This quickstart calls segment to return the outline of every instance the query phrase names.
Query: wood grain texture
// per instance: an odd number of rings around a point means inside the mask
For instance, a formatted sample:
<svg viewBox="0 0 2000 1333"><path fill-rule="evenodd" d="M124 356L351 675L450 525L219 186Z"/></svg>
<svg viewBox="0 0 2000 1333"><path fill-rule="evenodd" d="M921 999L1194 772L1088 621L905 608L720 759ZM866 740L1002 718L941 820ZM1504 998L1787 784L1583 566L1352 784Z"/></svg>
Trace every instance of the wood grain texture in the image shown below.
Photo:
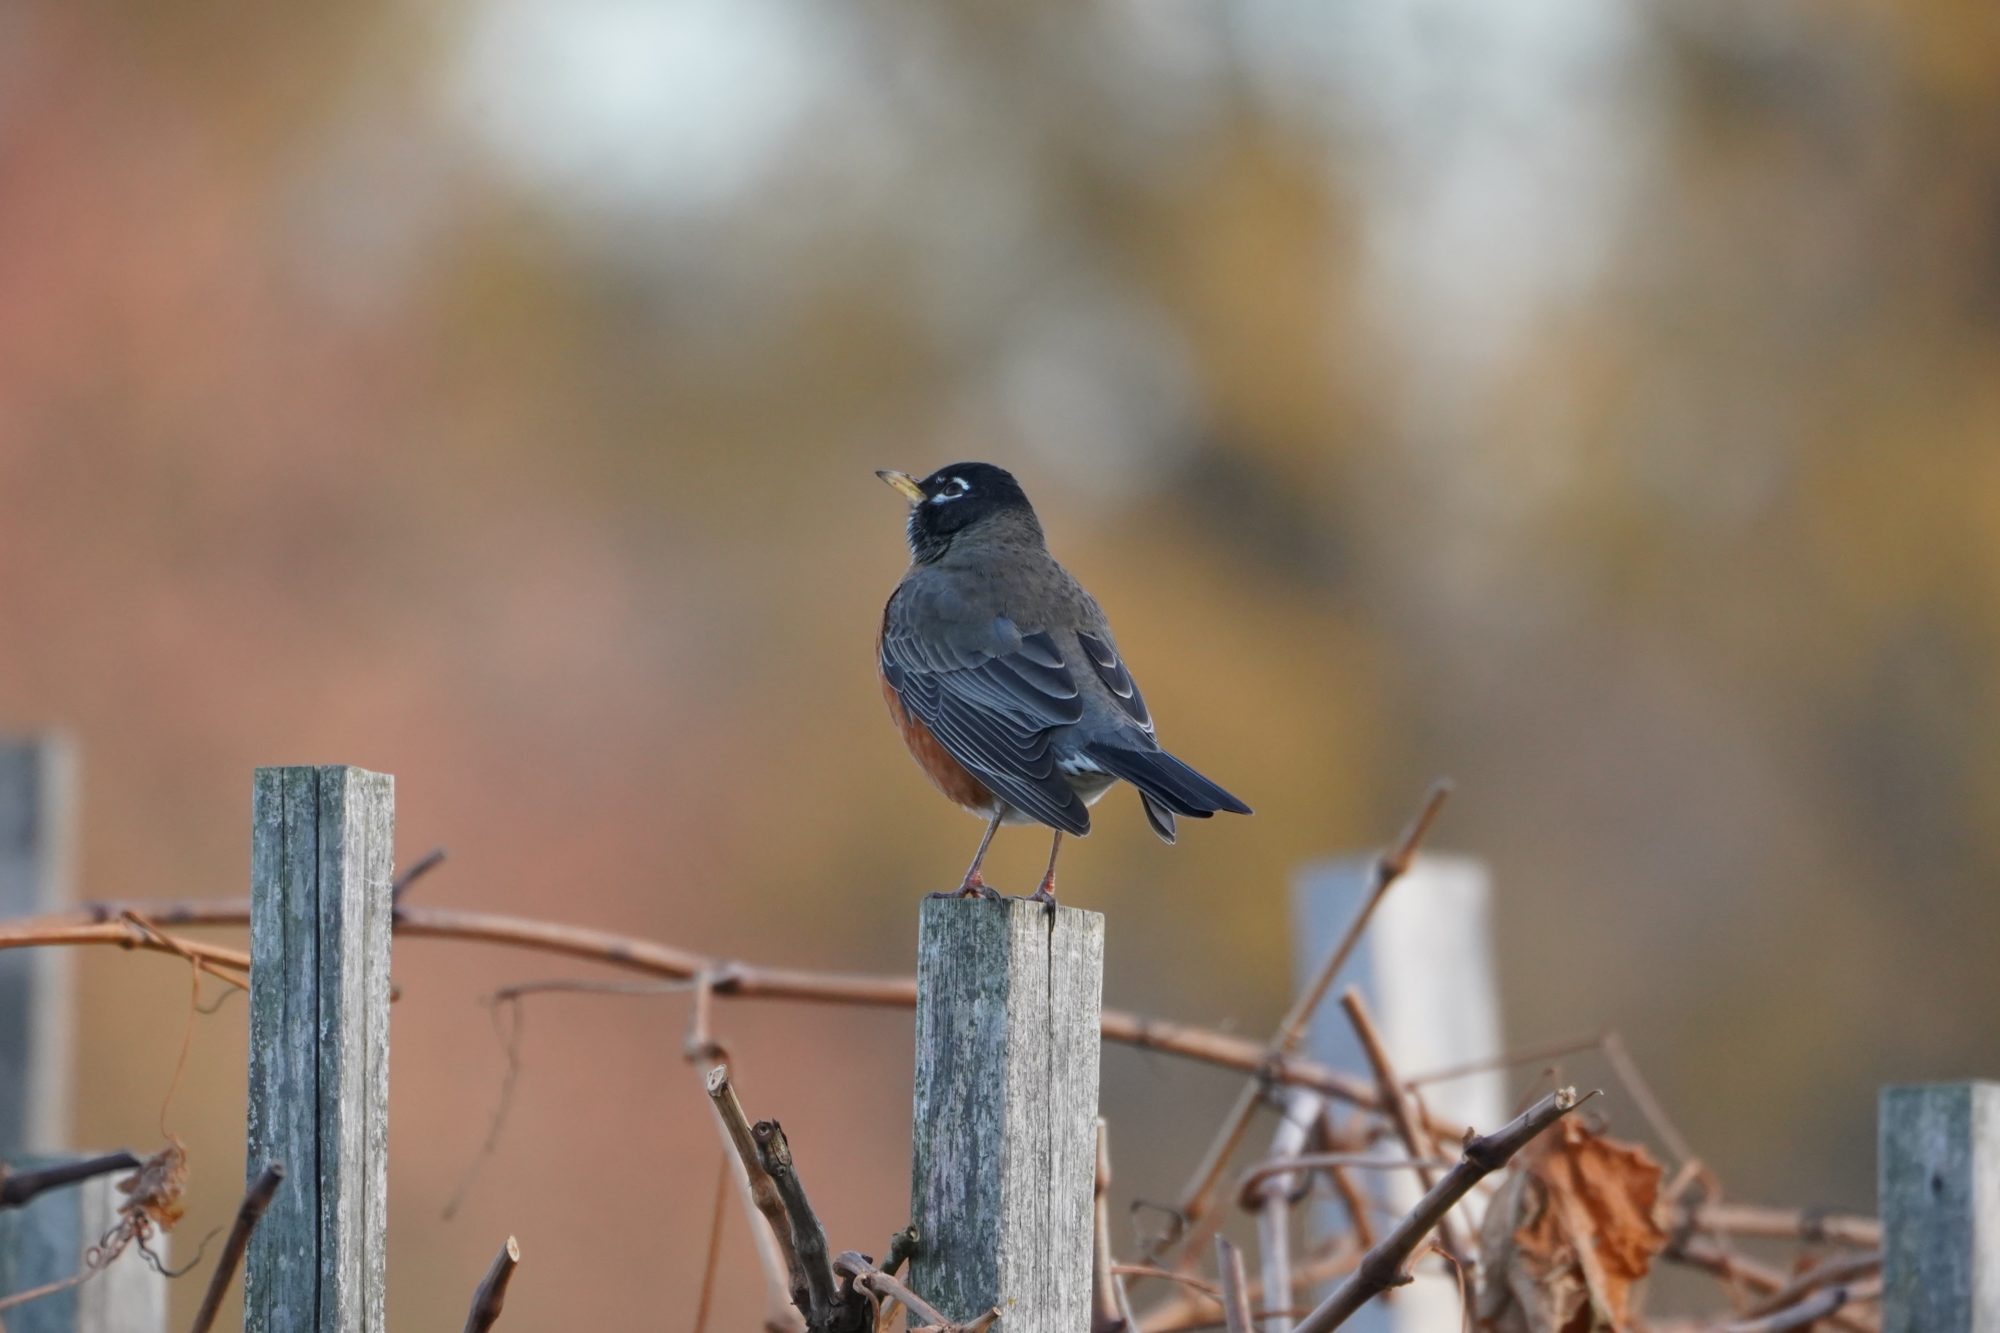
<svg viewBox="0 0 2000 1333"><path fill-rule="evenodd" d="M2000 1333L2000 1082L1891 1086L1882 1091L1879 1110L1879 1191L1884 1237L1883 1333Z"/></svg>
<svg viewBox="0 0 2000 1333"><path fill-rule="evenodd" d="M955 1320L968 1321L996 1306L1009 1333L1075 1333L1090 1326L1092 1214L1104 923L1101 915L1072 908L1049 909L1023 899L930 899L922 905L918 966L912 1219L920 1235L910 1286Z"/></svg>
<svg viewBox="0 0 2000 1333"><path fill-rule="evenodd" d="M351 767L260 769L256 776L253 817L248 1178L273 1161L284 1164L288 1177L250 1241L245 1271L245 1326L249 1333L382 1333L385 1323L388 1010L394 805L393 778Z"/></svg>
<svg viewBox="0 0 2000 1333"><path fill-rule="evenodd" d="M26 1152L50 1152L63 1146L70 1111L72 1030L71 961L65 950L0 951L0 1159ZM0 919L59 912L69 906L75 771L71 747L59 737L0 738Z"/></svg>
<svg viewBox="0 0 2000 1333"><path fill-rule="evenodd" d="M0 1211L0 1296L60 1281L80 1271L88 1250L118 1221L117 1208L125 1201L114 1185L127 1173L119 1172L41 1194L23 1209ZM148 1266L136 1247L129 1247L116 1260L86 1282L7 1311L3 1317L8 1333L158 1333L166 1327L169 1280ZM66 1156L21 1158L12 1163L24 1171L70 1159ZM167 1236L155 1235L152 1248L170 1261Z"/></svg>

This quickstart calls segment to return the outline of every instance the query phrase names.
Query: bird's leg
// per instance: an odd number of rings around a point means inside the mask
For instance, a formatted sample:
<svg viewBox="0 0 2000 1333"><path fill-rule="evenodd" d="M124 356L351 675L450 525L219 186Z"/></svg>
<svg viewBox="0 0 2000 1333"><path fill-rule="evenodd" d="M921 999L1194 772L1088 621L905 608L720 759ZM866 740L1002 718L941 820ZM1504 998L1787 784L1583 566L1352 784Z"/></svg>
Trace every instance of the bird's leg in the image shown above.
<svg viewBox="0 0 2000 1333"><path fill-rule="evenodd" d="M1056 906L1056 899L1053 891L1056 860L1063 832L1055 830L1046 872L1036 892L1030 896L1030 900L1044 903L1052 907Z"/></svg>
<svg viewBox="0 0 2000 1333"><path fill-rule="evenodd" d="M957 893L951 896L962 898L971 897L983 897L997 899L999 895L984 883L980 870L983 859L1005 813L1005 806L1000 806L995 812L988 823L974 856Z"/></svg>

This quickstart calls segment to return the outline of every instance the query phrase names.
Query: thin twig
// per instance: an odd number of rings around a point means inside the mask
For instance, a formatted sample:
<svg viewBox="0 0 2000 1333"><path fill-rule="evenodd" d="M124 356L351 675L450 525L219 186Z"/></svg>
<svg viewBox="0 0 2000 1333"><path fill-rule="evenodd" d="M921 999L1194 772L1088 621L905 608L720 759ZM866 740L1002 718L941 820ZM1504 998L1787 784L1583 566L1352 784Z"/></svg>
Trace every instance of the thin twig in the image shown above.
<svg viewBox="0 0 2000 1333"><path fill-rule="evenodd" d="M1850 1302L1850 1292L1845 1286L1835 1286L1815 1293L1796 1303L1763 1316L1716 1325L1716 1333L1790 1333L1811 1328L1820 1321L1830 1319Z"/></svg>
<svg viewBox="0 0 2000 1333"><path fill-rule="evenodd" d="M233 1224L189 1333L209 1333L243 1256L253 1232L284 1178L286 1170L281 1162L270 1162L245 1192Z"/></svg>
<svg viewBox="0 0 2000 1333"><path fill-rule="evenodd" d="M1781 1289L1787 1280L1783 1274L1767 1265L1729 1253L1711 1243L1692 1236L1683 1240L1671 1241L1659 1256L1664 1260L1699 1270L1726 1282L1740 1282L1744 1287L1765 1295Z"/></svg>
<svg viewBox="0 0 2000 1333"><path fill-rule="evenodd" d="M1093 1182L1093 1256L1091 1333L1136 1333L1136 1324L1122 1278L1115 1272L1115 1261L1111 1245L1109 1211L1110 1169L1107 1120L1100 1115L1095 1121L1095 1168Z"/></svg>
<svg viewBox="0 0 2000 1333"><path fill-rule="evenodd" d="M1558 1058L1603 1049L1607 1034L1599 1033L1588 1037L1576 1038L1505 1052L1493 1057L1440 1067L1404 1077L1404 1087L1412 1089L1438 1082L1450 1081L1477 1074L1541 1063Z"/></svg>
<svg viewBox="0 0 2000 1333"><path fill-rule="evenodd" d="M1358 990L1351 988L1341 997L1341 1005L1351 1024L1381 1091L1386 1115L1416 1165L1414 1169L1426 1192L1435 1188L1439 1175L1426 1164L1436 1155L1436 1147L1414 1105L1415 1094L1408 1091L1398 1077L1380 1034ZM1467 1239L1459 1230L1456 1218L1448 1213L1440 1218L1439 1231L1443 1246L1455 1263L1463 1263L1471 1252Z"/></svg>
<svg viewBox="0 0 2000 1333"><path fill-rule="evenodd" d="M525 1010L514 998L496 997L488 1006L490 1024L501 1047L505 1062L499 1094L495 1102L484 1139L442 1210L442 1220L450 1221L456 1216L486 1163L497 1153L503 1132L509 1118L522 1067L520 1051L525 1021Z"/></svg>
<svg viewBox="0 0 2000 1333"><path fill-rule="evenodd" d="M915 1256L919 1247L919 1234L915 1225L907 1225L892 1236L885 1259L878 1268L886 1276L894 1278L903 1265ZM885 1333L891 1327L900 1302L892 1295L881 1297L875 1324L876 1333ZM840 1261L836 1259L837 1272Z"/></svg>
<svg viewBox="0 0 2000 1333"><path fill-rule="evenodd" d="M1138 1326L1146 1333L1184 1333L1201 1327L1220 1327L1220 1292L1214 1285L1189 1274L1149 1268L1142 1275L1174 1281L1184 1289L1179 1295L1141 1314ZM1363 1252L1344 1237L1335 1244L1316 1251L1303 1262L1294 1265L1291 1291L1273 1298L1255 1278L1249 1286L1253 1302L1281 1301L1279 1312L1290 1318L1305 1315L1306 1309L1292 1309L1294 1294L1352 1271Z"/></svg>
<svg viewBox="0 0 2000 1333"><path fill-rule="evenodd" d="M832 1325L837 1296L825 1230L811 1206L798 1175L789 1145L778 1120L759 1120L751 1129L759 1162L777 1190L788 1220L795 1266L793 1273L793 1302L806 1317L809 1329Z"/></svg>
<svg viewBox="0 0 2000 1333"><path fill-rule="evenodd" d="M1221 1288L1216 1284L1190 1273L1142 1263L1114 1263L1111 1268L1114 1274L1127 1277L1154 1279L1175 1283L1197 1292L1212 1302L1219 1302L1222 1296Z"/></svg>
<svg viewBox="0 0 2000 1333"><path fill-rule="evenodd" d="M12 1309L79 1286L101 1270L87 1259L76 1272L36 1287L0 1296L0 1311ZM0 1333L4 1333L5 1324L0 1322Z"/></svg>
<svg viewBox="0 0 2000 1333"><path fill-rule="evenodd" d="M1291 1208L1295 1198L1304 1191L1300 1181L1309 1179L1294 1167L1251 1176L1245 1180L1239 1196L1256 1211L1259 1261L1263 1290L1289 1292L1291 1285ZM1324 1100L1308 1091L1290 1090L1272 1145L1272 1159L1297 1161L1316 1127ZM1282 1315L1270 1315L1261 1321L1262 1333L1286 1333L1289 1323Z"/></svg>
<svg viewBox="0 0 2000 1333"><path fill-rule="evenodd" d="M1726 1283L1737 1284L1763 1295L1780 1291L1787 1283L1787 1277L1771 1267L1731 1253L1719 1246L1692 1236L1671 1243L1661 1254L1662 1259L1706 1272ZM1872 1325L1844 1308L1828 1316L1829 1322L1852 1333L1875 1333Z"/></svg>
<svg viewBox="0 0 2000 1333"><path fill-rule="evenodd" d="M893 1277L905 1262L913 1258L918 1251L920 1243L920 1235L915 1225L908 1225L893 1235L885 1258L880 1268L885 1273Z"/></svg>
<svg viewBox="0 0 2000 1333"><path fill-rule="evenodd" d="M447 859L448 853L446 848L440 846L433 849L417 861L406 868L392 880L392 904L400 906L408 889L417 881L435 869Z"/></svg>
<svg viewBox="0 0 2000 1333"><path fill-rule="evenodd" d="M713 980L710 974L704 973L694 979L694 1001L691 1007L688 1032L683 1041L683 1054L688 1061L728 1063L728 1052L714 1036L712 1029L713 999Z"/></svg>
<svg viewBox="0 0 2000 1333"><path fill-rule="evenodd" d="M122 917L94 921L75 913L36 918L27 918L0 924L0 950L25 947L89 945L104 945L164 953L192 961L197 967L234 985L246 985L250 962L247 953L204 943L180 940L157 930L149 931Z"/></svg>
<svg viewBox="0 0 2000 1333"><path fill-rule="evenodd" d="M1373 1247L1376 1239L1370 1216L1369 1200L1363 1195L1347 1166L1335 1164L1326 1169L1348 1215L1358 1246L1364 1251ZM1330 1152L1347 1137L1334 1121L1331 1106L1323 1106L1316 1135L1320 1146Z"/></svg>
<svg viewBox="0 0 2000 1333"><path fill-rule="evenodd" d="M1807 1243L1823 1243L1852 1248L1878 1249L1883 1243L1882 1223L1876 1218L1816 1210L1727 1203L1704 1203L1676 1211L1672 1224L1687 1230L1757 1238L1792 1239Z"/></svg>
<svg viewBox="0 0 2000 1333"><path fill-rule="evenodd" d="M1434 781L1423 803L1392 849L1379 858L1374 868L1370 895L1362 910L1306 990L1301 993L1283 1019L1272 1044L1284 1054L1296 1049L1310 1020L1341 971L1386 893L1408 870L1452 789L1450 781Z"/></svg>
<svg viewBox="0 0 2000 1333"><path fill-rule="evenodd" d="M1226 1321L1218 1315L1217 1317L1204 1317L1192 1322L1177 1323L1169 1326L1171 1333L1226 1333ZM1305 1307L1267 1307L1253 1303L1251 1313L1253 1322L1260 1322L1271 1317L1295 1319L1309 1312Z"/></svg>
<svg viewBox="0 0 2000 1333"><path fill-rule="evenodd" d="M28 1171L10 1171L4 1163L0 1163L0 1209L19 1208L48 1190L64 1187L115 1171L139 1169L142 1160L128 1151L91 1158L86 1158Z"/></svg>
<svg viewBox="0 0 2000 1333"><path fill-rule="evenodd" d="M1696 1157L1687 1141L1670 1118L1630 1055L1620 1034L1613 1031L1605 1033L1600 1045L1605 1058L1627 1093L1662 1143L1681 1166Z"/></svg>
<svg viewBox="0 0 2000 1333"><path fill-rule="evenodd" d="M1745 1313L1751 1316L1769 1315L1795 1304L1821 1287L1836 1283L1849 1283L1879 1272L1884 1261L1880 1251L1859 1253L1835 1257L1798 1274L1778 1290L1754 1302Z"/></svg>
<svg viewBox="0 0 2000 1333"><path fill-rule="evenodd" d="M760 1162L752 1128L738 1098L726 1067L716 1066L706 1077L706 1088L717 1113L726 1144L733 1150L742 1169L748 1200L762 1219L761 1236L768 1237L768 1248L759 1247L765 1258L766 1275L773 1287L774 1302L781 1302L802 1284L802 1273L793 1246L791 1229L777 1187ZM776 1303L766 1312L766 1325L788 1326L792 1322L781 1304Z"/></svg>
<svg viewBox="0 0 2000 1333"><path fill-rule="evenodd" d="M1741 1267L1735 1261L1741 1258L1731 1235L1699 1225L1692 1210L1721 1198L1721 1187L1711 1171L1696 1158L1683 1162L1660 1197L1660 1211L1670 1214L1679 1208L1682 1219L1669 1236L1669 1248L1675 1248L1698 1236L1711 1241L1721 1261L1714 1270L1722 1282L1732 1312L1743 1315L1751 1303Z"/></svg>
<svg viewBox="0 0 2000 1333"><path fill-rule="evenodd" d="M1330 1333L1375 1296L1410 1280L1404 1268L1428 1235L1481 1178L1505 1165L1520 1149L1596 1093L1579 1097L1574 1089L1563 1088L1545 1098L1515 1120L1491 1135L1470 1137L1465 1141L1460 1162L1364 1257L1352 1275L1296 1327L1295 1333Z"/></svg>
<svg viewBox="0 0 2000 1333"><path fill-rule="evenodd" d="M223 981L235 989L247 990L249 986L249 970L247 966L239 968L215 958L205 957L201 946L167 934L136 909L129 909L121 914L120 922L136 933L146 945L183 958L190 963L194 978L194 1009L199 1011L199 975L205 972ZM189 1027L191 1032L193 1017L191 1013Z"/></svg>
<svg viewBox="0 0 2000 1333"><path fill-rule="evenodd" d="M464 1327L464 1333L485 1333L493 1327L502 1313L508 1288L520 1260L520 1249L516 1238L510 1235L500 1249L487 1273L475 1291L473 1302Z"/></svg>
<svg viewBox="0 0 2000 1333"><path fill-rule="evenodd" d="M710 1313L718 1268L730 1179L729 1159L726 1154L718 1158L718 1171L712 1207L709 1237L701 1287L699 1291L693 1333L705 1333Z"/></svg>
<svg viewBox="0 0 2000 1333"><path fill-rule="evenodd" d="M531 996L551 994L570 994L643 996L687 993L697 983L684 981L626 981L603 979L556 978L511 984L497 989L484 998L488 1004L512 1003Z"/></svg>
<svg viewBox="0 0 2000 1333"><path fill-rule="evenodd" d="M1353 922L1281 1019L1258 1070L1260 1076L1244 1086L1185 1188L1176 1210L1181 1221L1180 1242L1183 1262L1197 1251L1208 1229L1203 1224L1228 1163L1244 1139L1257 1106L1264 1100L1268 1083L1276 1079L1267 1069L1293 1054L1312 1017L1351 955L1384 897L1407 870L1451 790L1449 782L1438 781L1430 788L1425 800L1396 843L1376 860L1369 892ZM1164 1254L1174 1241L1170 1236L1153 1247L1153 1258Z"/></svg>
<svg viewBox="0 0 2000 1333"><path fill-rule="evenodd" d="M1419 1159L1405 1156L1385 1156L1375 1153L1349 1152L1331 1152L1267 1158L1239 1176L1239 1196L1247 1207L1254 1206L1259 1186L1274 1178L1286 1177L1299 1172L1331 1171L1335 1169L1378 1170L1447 1170L1456 1164L1455 1159L1436 1157Z"/></svg>
<svg viewBox="0 0 2000 1333"><path fill-rule="evenodd" d="M954 1328L952 1321L897 1279L874 1265L865 1256L853 1251L844 1251L832 1262L832 1270L880 1299L893 1299L901 1303L915 1316L923 1318L931 1324L946 1329Z"/></svg>
<svg viewBox="0 0 2000 1333"><path fill-rule="evenodd" d="M1241 1253L1226 1237L1218 1235L1215 1239L1217 1262L1221 1280L1223 1316L1228 1333L1253 1333L1247 1289L1247 1281Z"/></svg>

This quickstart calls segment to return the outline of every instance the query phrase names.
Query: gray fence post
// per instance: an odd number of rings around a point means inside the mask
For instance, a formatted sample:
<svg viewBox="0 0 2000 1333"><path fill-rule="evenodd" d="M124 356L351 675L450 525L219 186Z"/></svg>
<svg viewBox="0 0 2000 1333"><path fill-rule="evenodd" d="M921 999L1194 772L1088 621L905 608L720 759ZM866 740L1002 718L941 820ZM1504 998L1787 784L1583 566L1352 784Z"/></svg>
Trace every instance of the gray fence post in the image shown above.
<svg viewBox="0 0 2000 1333"><path fill-rule="evenodd" d="M277 1161L289 1172L247 1248L244 1282L246 1333L383 1333L384 1321L389 974L394 801L393 778L348 767L258 769L253 810L248 1179Z"/></svg>
<svg viewBox="0 0 2000 1333"><path fill-rule="evenodd" d="M930 899L921 906L915 1060L912 1219L919 1236L910 1287L955 1321L968 1321L997 1306L1010 1333L1075 1333L1090 1327L1095 1156L1104 919L1095 913L1026 900Z"/></svg>
<svg viewBox="0 0 2000 1333"><path fill-rule="evenodd" d="M23 1171L90 1154L56 1154L68 1139L73 1080L73 1005L70 950L30 949L0 953L0 1159ZM70 906L77 780L73 748L64 737L0 738L0 917L59 912ZM122 1201L112 1174L43 1194L24 1207L0 1212L0 1297L61 1282L81 1272L88 1252L116 1222ZM11 1309L3 1317L9 1333L154 1333L165 1326L167 1283L130 1247L119 1259L83 1283ZM167 1237L155 1236L155 1250L164 1253Z"/></svg>
<svg viewBox="0 0 2000 1333"><path fill-rule="evenodd" d="M1383 900L1344 972L1344 983L1358 988L1381 1024L1384 1040L1403 1077L1493 1058L1503 1053L1489 920L1490 881L1483 863L1474 858L1424 852ZM1372 890L1376 859L1373 855L1337 859L1304 867L1295 878L1296 968L1302 982L1320 967ZM1346 1327L1364 1333L1458 1333L1463 1319L1459 1294L1448 1277L1424 1272L1389 1302L1375 1302L1353 1315ZM1505 1073L1494 1069L1421 1089L1428 1110L1469 1126L1490 1126L1508 1119ZM1365 1072L1368 1065L1349 1026L1330 1005L1315 1017L1305 1046L1315 1060ZM1419 1188L1410 1173L1397 1172L1366 1182L1397 1215L1415 1203ZM1318 1212L1324 1222L1339 1215L1331 1206Z"/></svg>
<svg viewBox="0 0 2000 1333"><path fill-rule="evenodd" d="M26 949L0 952L0 1158L55 1149L66 1139L71 1084L72 1004L69 950ZM74 769L70 746L59 737L0 738L0 918L62 911L70 904L70 852L73 825Z"/></svg>
<svg viewBox="0 0 2000 1333"><path fill-rule="evenodd" d="M1969 1082L1887 1087L1880 1093L1878 1172L1884 1243L1883 1333L2000 1333L2000 1083Z"/></svg>

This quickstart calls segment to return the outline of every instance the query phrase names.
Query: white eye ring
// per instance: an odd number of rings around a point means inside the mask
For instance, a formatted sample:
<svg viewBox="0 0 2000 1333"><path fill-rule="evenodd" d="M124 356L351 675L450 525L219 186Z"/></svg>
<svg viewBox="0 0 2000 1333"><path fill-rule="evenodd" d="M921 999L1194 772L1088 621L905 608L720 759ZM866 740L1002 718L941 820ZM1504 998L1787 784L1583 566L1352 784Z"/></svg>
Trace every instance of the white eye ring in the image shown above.
<svg viewBox="0 0 2000 1333"><path fill-rule="evenodd" d="M961 477L952 477L948 482L945 488L931 498L931 503L936 504L958 499L970 492L970 485Z"/></svg>

